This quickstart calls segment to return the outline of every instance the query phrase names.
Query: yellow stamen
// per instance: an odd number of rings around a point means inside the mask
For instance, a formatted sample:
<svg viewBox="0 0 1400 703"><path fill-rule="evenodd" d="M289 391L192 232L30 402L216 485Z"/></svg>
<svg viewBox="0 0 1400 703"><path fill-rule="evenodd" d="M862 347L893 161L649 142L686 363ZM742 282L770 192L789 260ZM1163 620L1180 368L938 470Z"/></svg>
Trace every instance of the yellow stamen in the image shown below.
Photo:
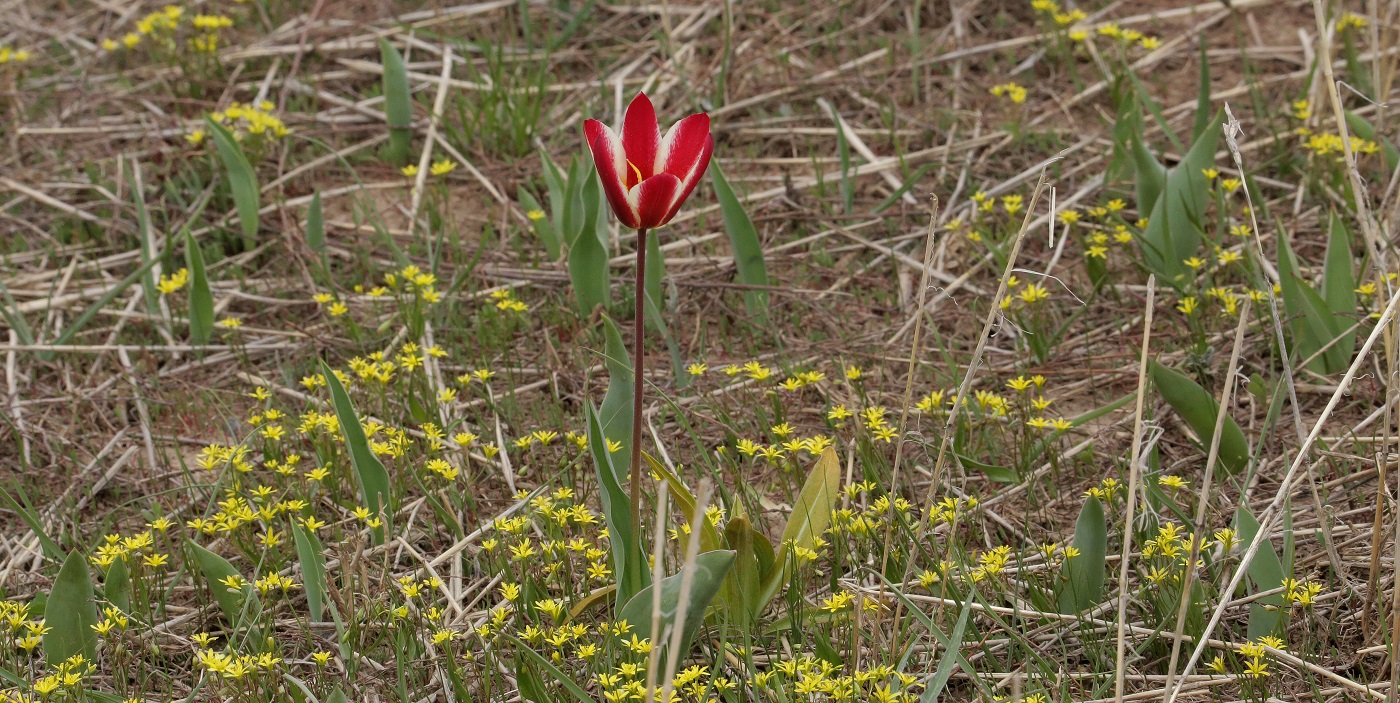
<svg viewBox="0 0 1400 703"><path fill-rule="evenodd" d="M636 182L639 183L643 180L642 174L640 170L634 163L627 159L627 163L636 179Z"/></svg>

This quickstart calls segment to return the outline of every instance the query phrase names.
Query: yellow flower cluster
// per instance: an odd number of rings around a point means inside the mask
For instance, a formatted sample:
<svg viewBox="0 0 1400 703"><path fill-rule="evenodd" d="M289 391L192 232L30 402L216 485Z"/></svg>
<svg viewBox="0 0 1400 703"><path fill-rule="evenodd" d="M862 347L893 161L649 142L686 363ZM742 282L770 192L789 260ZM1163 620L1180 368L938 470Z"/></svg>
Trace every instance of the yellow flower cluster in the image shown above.
<svg viewBox="0 0 1400 703"><path fill-rule="evenodd" d="M277 107L270 101L265 100L255 104L245 105L234 101L225 110L208 114L209 118L225 127L240 141L249 135L261 138L279 139L287 135L289 130L281 119L271 113ZM186 136L187 141L196 145L203 143L208 136L203 128L197 128Z"/></svg>
<svg viewBox="0 0 1400 703"><path fill-rule="evenodd" d="M187 284L189 275L188 269L182 267L174 273L161 276L157 284L159 292L167 295L179 290Z"/></svg>
<svg viewBox="0 0 1400 703"><path fill-rule="evenodd" d="M1021 104L1025 102L1028 96L1028 92L1026 88L1014 82L1009 82L993 86L989 92L993 95L999 97L1005 97L1015 104Z"/></svg>
<svg viewBox="0 0 1400 703"><path fill-rule="evenodd" d="M4 65L12 63L24 63L30 61L32 57L32 53L28 50L24 49L14 49L10 47L0 47L0 65Z"/></svg>

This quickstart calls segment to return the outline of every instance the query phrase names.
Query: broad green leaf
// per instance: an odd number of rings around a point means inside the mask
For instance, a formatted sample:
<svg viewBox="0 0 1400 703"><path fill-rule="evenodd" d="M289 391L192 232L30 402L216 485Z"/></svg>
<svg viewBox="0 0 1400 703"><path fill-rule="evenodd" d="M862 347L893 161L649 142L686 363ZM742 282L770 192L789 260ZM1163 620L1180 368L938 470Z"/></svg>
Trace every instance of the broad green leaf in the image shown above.
<svg viewBox="0 0 1400 703"><path fill-rule="evenodd" d="M1334 316L1327 304L1301 276L1295 255L1287 236L1281 236L1278 248L1278 269L1285 312L1299 359L1314 358L1308 368L1316 373L1323 374L1337 373L1346 367L1351 355L1336 345L1319 354L1321 348L1337 337L1341 331L1337 326L1341 319Z"/></svg>
<svg viewBox="0 0 1400 703"><path fill-rule="evenodd" d="M1113 128L1113 147L1109 163L1105 175L1106 182L1113 183L1135 179L1132 146L1143 133L1141 110L1135 95L1120 84L1117 90L1113 91L1116 108L1116 116ZM1150 210L1139 201L1138 208L1143 211Z"/></svg>
<svg viewBox="0 0 1400 703"><path fill-rule="evenodd" d="M1213 436L1219 405L1216 398L1187 376L1161 365L1155 361L1150 361L1150 371L1154 385L1167 403L1177 412L1197 436L1203 445L1208 446ZM1238 424L1227 413L1222 426L1218 452L1221 465L1231 473L1238 472L1248 464L1250 452L1248 443Z"/></svg>
<svg viewBox="0 0 1400 703"><path fill-rule="evenodd" d="M673 627L679 613L685 569L679 573L664 578L657 584L641 589L623 608L618 619L632 625L631 631L640 633L640 637L650 638L656 646L664 646L668 640L661 637ZM720 589L735 560L735 552L731 550L718 550L698 554L694 564L694 571L689 592L685 594L687 602L679 655L683 658L705 617L706 609ZM654 599L653 589L660 586L659 631L652 632Z"/></svg>
<svg viewBox="0 0 1400 703"><path fill-rule="evenodd" d="M1156 158L1139 137L1135 136L1131 145L1132 154L1135 171L1135 195L1139 212L1151 212L1165 187L1168 171Z"/></svg>
<svg viewBox="0 0 1400 703"><path fill-rule="evenodd" d="M600 180L595 169L591 166L592 161L581 161L584 170L581 175L583 182L580 192L580 198L583 204L584 219L580 236L591 234L595 237L606 256L609 252L609 230L607 226L607 212L610 208L605 206Z"/></svg>
<svg viewBox="0 0 1400 703"><path fill-rule="evenodd" d="M973 469L982 473L990 480L997 483L1013 484L1021 481L1014 468L980 462L961 454L957 454L957 459L964 467Z"/></svg>
<svg viewBox="0 0 1400 703"><path fill-rule="evenodd" d="M1066 560L1064 568L1068 579L1058 597L1060 612L1069 615L1083 613L1101 603L1106 566L1107 546L1107 524L1102 505L1097 497L1091 496L1086 499L1078 517L1073 544L1080 554Z"/></svg>
<svg viewBox="0 0 1400 703"><path fill-rule="evenodd" d="M515 644L518 652L531 659L554 678L578 703L596 703L571 677L554 666L548 659L536 652L527 644L508 632L502 632L501 636L509 640ZM544 698L541 703L556 703L552 699Z"/></svg>
<svg viewBox="0 0 1400 703"><path fill-rule="evenodd" d="M363 503L370 513L382 517L384 525L374 530L376 544L381 544L385 541L386 528L392 532L392 520L395 510L389 474L375 454L371 451L365 431L346 391L339 379L325 362L321 361L322 372L331 395L332 402L358 482Z"/></svg>
<svg viewBox="0 0 1400 703"><path fill-rule="evenodd" d="M195 556L196 563L210 591L230 625L236 630L244 622L254 622L261 613L260 601L254 587L224 558L188 539L188 546ZM232 589L227 584L230 577L236 577L243 585L237 589Z"/></svg>
<svg viewBox="0 0 1400 703"><path fill-rule="evenodd" d="M311 250L319 254L324 254L326 242L325 236L323 207L320 192L316 191L313 195L308 207L307 220L305 234L306 243Z"/></svg>
<svg viewBox="0 0 1400 703"><path fill-rule="evenodd" d="M608 387L599 410L605 436L611 441L622 444L620 449L613 460L619 465L630 466L633 423L635 378L628 353L616 324L605 314L602 318L605 342L604 363L609 375Z"/></svg>
<svg viewBox="0 0 1400 703"><path fill-rule="evenodd" d="M96 633L92 628L98 623L98 612L85 554L75 549L65 560L54 582L44 609L44 623L48 630L43 636L43 648L49 665L53 667L76 654L83 654L89 662L95 661Z"/></svg>
<svg viewBox="0 0 1400 703"><path fill-rule="evenodd" d="M747 286L769 286L763 250L755 226L716 163L710 166L713 186L720 205L725 227L732 249L739 282ZM745 291L744 296L747 313L765 321L768 313L768 291L755 289Z"/></svg>
<svg viewBox="0 0 1400 703"><path fill-rule="evenodd" d="M1279 588L1285 576L1282 565L1271 541L1265 538L1246 572L1251 594ZM1279 612L1283 605L1283 594L1279 593L1255 601L1251 604L1248 622L1248 639L1255 642L1260 637L1274 634L1279 618ZM1241 545L1250 545L1260 528L1259 523L1246 508L1240 507L1236 513L1236 529Z"/></svg>
<svg viewBox="0 0 1400 703"><path fill-rule="evenodd" d="M631 522L629 494L624 490L611 454L607 448L607 441L599 417L590 404L586 408L588 446L599 480L600 498L607 527L613 560L613 569L618 586L614 612L620 613L624 604L646 585L650 573L638 538L634 535Z"/></svg>
<svg viewBox="0 0 1400 703"><path fill-rule="evenodd" d="M839 460L834 449L828 446L817 460L805 481L786 524L776 552L774 564L765 575L758 610L762 610L787 580L791 566L790 551L798 547L812 549L816 539L826 530L836 503L839 490L840 472Z"/></svg>
<svg viewBox="0 0 1400 703"><path fill-rule="evenodd" d="M1183 262L1198 253L1201 237L1198 226L1204 215L1209 184L1202 172L1212 165L1221 130L1216 128L1221 122L1218 112L1210 123L1210 127L1203 132L1179 164L1169 170L1161 193L1151 209L1147 228L1139 235L1143 245L1144 262L1149 269L1158 273L1171 285L1181 285L1188 272Z"/></svg>
<svg viewBox="0 0 1400 703"><path fill-rule="evenodd" d="M294 522L291 526L299 561L302 571L310 621L320 623L323 619L324 602L327 596L327 584L326 565L321 544L314 532L306 529L302 524Z"/></svg>
<svg viewBox="0 0 1400 703"><path fill-rule="evenodd" d="M325 703L349 703L346 695L341 687L337 685L326 698Z"/></svg>
<svg viewBox="0 0 1400 703"><path fill-rule="evenodd" d="M1376 130L1372 124L1360 116L1350 111L1346 111L1345 116L1348 127L1352 133L1361 138L1372 141L1376 141ZM1400 150L1389 140L1380 138L1379 143L1383 152L1386 171L1392 174L1400 165Z"/></svg>
<svg viewBox="0 0 1400 703"><path fill-rule="evenodd" d="M756 550L755 532L745 515L736 515L727 521L725 528L725 541L735 554L734 567L726 579L721 596L730 614L739 624L742 632L747 632L758 619L762 589L762 577L765 572L760 563Z"/></svg>
<svg viewBox="0 0 1400 703"><path fill-rule="evenodd" d="M570 248L574 247L584 227L584 223L593 220L585 218L584 205L582 194L584 180L586 175L584 169L589 164L577 158L571 160L565 184L562 218L563 224L562 228L563 240Z"/></svg>
<svg viewBox="0 0 1400 703"><path fill-rule="evenodd" d="M380 38L380 45L382 69L382 90L385 101L385 115L390 137L385 153L386 160L399 168L409 162L412 134L412 105L409 84L403 58L399 51L386 38Z"/></svg>
<svg viewBox="0 0 1400 703"><path fill-rule="evenodd" d="M610 306L610 272L607 252L598 234L597 218L601 205L601 195L591 191L589 195L579 191L571 200L576 200L581 211L577 219L577 233L570 241L568 256L568 269L581 315L587 317L599 306L606 312Z"/></svg>
<svg viewBox="0 0 1400 703"><path fill-rule="evenodd" d="M562 249L558 234L551 219L543 216L543 211L539 203L531 193L522 186L517 191L518 200L527 213L527 217L531 220L533 229L543 245L549 260L556 261L560 258Z"/></svg>
<svg viewBox="0 0 1400 703"><path fill-rule="evenodd" d="M211 292L202 251L199 244L186 229L185 234L185 248L186 264L190 272L189 289L189 320L191 340L193 344L200 345L208 343L212 335L214 324L214 303Z"/></svg>
<svg viewBox="0 0 1400 703"><path fill-rule="evenodd" d="M567 230L565 226L564 213L567 201L567 184L564 176L556 165L545 152L541 151L542 172L547 187L550 210L549 214L556 236L562 244L572 243L567 237Z"/></svg>
<svg viewBox="0 0 1400 703"><path fill-rule="evenodd" d="M131 613L131 579L125 558L118 558L108 567L103 585L103 597L109 602L123 612Z"/></svg>
<svg viewBox="0 0 1400 703"><path fill-rule="evenodd" d="M1323 298L1333 317L1334 327L1343 338L1334 346L1348 364L1355 348L1356 330L1347 331L1353 324L1357 304L1356 281L1353 272L1354 259L1350 233L1341 216L1333 209L1329 222L1329 238L1326 252L1323 285Z"/></svg>
<svg viewBox="0 0 1400 703"><path fill-rule="evenodd" d="M239 218L246 251L255 247L259 225L259 210L260 190L255 172L240 144L224 126L206 116L205 121L224 167Z"/></svg>

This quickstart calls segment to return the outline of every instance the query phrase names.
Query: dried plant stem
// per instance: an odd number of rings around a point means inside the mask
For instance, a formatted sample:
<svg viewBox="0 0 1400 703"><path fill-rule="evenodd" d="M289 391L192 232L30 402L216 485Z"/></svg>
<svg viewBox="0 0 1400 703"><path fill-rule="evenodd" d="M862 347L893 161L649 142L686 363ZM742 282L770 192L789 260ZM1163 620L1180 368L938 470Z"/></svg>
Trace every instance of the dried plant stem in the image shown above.
<svg viewBox="0 0 1400 703"><path fill-rule="evenodd" d="M713 483L706 478L701 483L690 525L691 529L681 571L682 575L678 600L668 643L666 665L662 680L663 684L661 701L671 701L674 677L684 654L680 651L689 607L689 596L694 584L696 562L699 552L701 529L701 521L707 519L706 514L713 491ZM661 591L658 583L653 585L656 592ZM653 630L653 639L659 639L657 631Z"/></svg>
<svg viewBox="0 0 1400 703"><path fill-rule="evenodd" d="M1179 601L1165 688L1170 691L1179 657L1196 562L1205 537L1201 533L1204 529L1214 469L1218 459L1223 426L1232 401L1235 384L1235 376L1238 371L1244 336L1250 316L1252 301L1246 297L1241 306L1233 346L1220 398L1218 411L1209 446L1205 470L1201 483L1193 525L1197 535L1193 537L1182 581L1182 593Z"/></svg>
<svg viewBox="0 0 1400 703"><path fill-rule="evenodd" d="M1152 325L1155 309L1155 274L1148 277L1134 417L1134 428L1129 467L1129 476L1123 533L1122 556L1120 562L1118 606L1117 611L1115 701L1123 701L1125 680L1126 608L1128 597L1128 580L1134 520L1135 516L1144 425L1143 418L1146 395L1148 365Z"/></svg>
<svg viewBox="0 0 1400 703"><path fill-rule="evenodd" d="M935 194L932 198L929 222L926 234L924 255L914 323L913 333L898 434L900 440L897 444L892 468L889 491L892 496L898 495L901 464L904 446L904 438L912 397L913 384L920 348L922 320L925 315L927 290L929 286L929 276L933 254L939 201ZM893 523L896 516L894 501L890 500L881 559L880 573L886 573L892 540ZM883 596L884 580L881 581L881 595Z"/></svg>

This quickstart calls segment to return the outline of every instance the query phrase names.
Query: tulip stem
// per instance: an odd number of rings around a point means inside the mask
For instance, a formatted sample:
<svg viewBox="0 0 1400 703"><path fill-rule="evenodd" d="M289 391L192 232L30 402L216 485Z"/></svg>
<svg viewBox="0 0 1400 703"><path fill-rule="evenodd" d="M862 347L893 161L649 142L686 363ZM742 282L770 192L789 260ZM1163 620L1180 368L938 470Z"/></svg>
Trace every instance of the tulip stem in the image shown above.
<svg viewBox="0 0 1400 703"><path fill-rule="evenodd" d="M634 380L631 453L630 458L630 514L633 537L641 537L641 450L644 371L644 330L646 262L648 229L642 228L637 231L637 250L636 259L633 368Z"/></svg>

